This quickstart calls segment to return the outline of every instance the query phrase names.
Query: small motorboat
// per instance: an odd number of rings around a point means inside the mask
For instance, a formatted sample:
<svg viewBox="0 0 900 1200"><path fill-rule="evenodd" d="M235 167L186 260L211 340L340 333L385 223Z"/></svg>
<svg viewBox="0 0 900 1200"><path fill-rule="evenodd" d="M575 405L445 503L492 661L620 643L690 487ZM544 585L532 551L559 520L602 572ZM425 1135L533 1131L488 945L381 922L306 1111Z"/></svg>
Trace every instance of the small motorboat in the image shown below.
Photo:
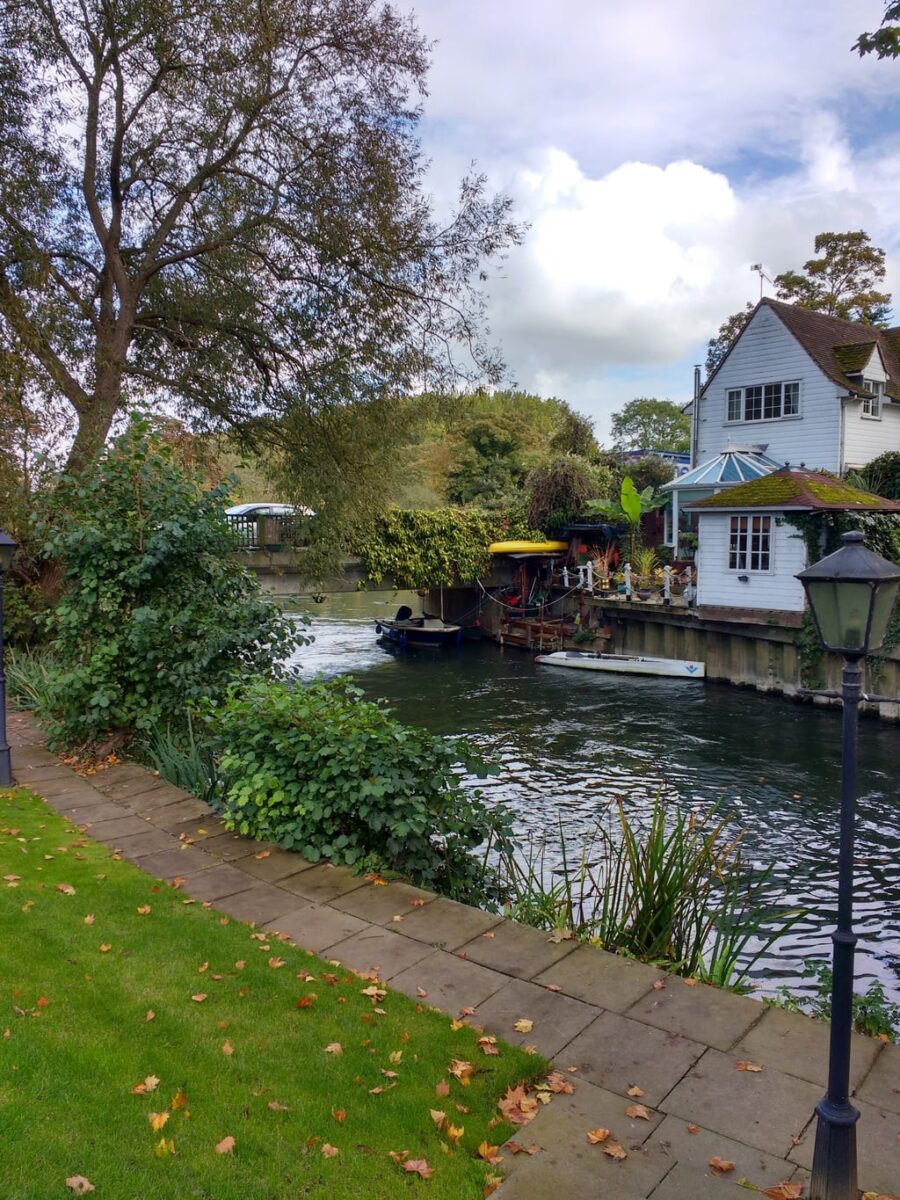
<svg viewBox="0 0 900 1200"><path fill-rule="evenodd" d="M424 613L419 617L414 617L410 608L403 604L392 619L379 618L375 623L376 635L386 642L397 644L402 648L411 647L432 647L458 646L462 644L464 630L462 626L448 623L438 617Z"/></svg>
<svg viewBox="0 0 900 1200"><path fill-rule="evenodd" d="M536 656L535 662L546 665L578 669L691 679L703 679L705 675L705 663L647 656L566 650L561 650L549 654Z"/></svg>

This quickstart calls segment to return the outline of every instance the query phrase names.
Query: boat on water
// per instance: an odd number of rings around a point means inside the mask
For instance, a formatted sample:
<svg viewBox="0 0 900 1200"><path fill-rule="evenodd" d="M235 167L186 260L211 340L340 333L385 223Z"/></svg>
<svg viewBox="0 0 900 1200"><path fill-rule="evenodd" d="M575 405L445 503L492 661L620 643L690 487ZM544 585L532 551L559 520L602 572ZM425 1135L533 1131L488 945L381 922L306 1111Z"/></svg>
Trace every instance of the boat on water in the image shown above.
<svg viewBox="0 0 900 1200"><path fill-rule="evenodd" d="M691 679L703 679L705 675L705 664L701 662L624 654L611 654L570 650L561 650L549 654L536 656L535 662L542 664L567 668Z"/></svg>
<svg viewBox="0 0 900 1200"><path fill-rule="evenodd" d="M410 608L404 604L398 610L393 620L380 618L375 622L376 633L380 640L398 645L402 648L411 647L433 647L460 646L463 639L464 631L462 626L445 622L439 617L424 613L418 617L414 617Z"/></svg>

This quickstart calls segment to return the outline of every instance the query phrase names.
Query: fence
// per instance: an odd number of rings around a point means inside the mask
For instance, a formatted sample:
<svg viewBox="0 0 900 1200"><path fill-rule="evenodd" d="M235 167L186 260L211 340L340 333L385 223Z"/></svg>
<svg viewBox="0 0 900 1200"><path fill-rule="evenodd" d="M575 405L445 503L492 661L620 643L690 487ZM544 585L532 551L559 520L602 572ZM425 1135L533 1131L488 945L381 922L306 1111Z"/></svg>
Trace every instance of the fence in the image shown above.
<svg viewBox="0 0 900 1200"><path fill-rule="evenodd" d="M239 548L243 550L268 549L274 550L296 545L300 541L296 535L296 518L292 516L272 515L250 513L229 516L228 521L237 536Z"/></svg>

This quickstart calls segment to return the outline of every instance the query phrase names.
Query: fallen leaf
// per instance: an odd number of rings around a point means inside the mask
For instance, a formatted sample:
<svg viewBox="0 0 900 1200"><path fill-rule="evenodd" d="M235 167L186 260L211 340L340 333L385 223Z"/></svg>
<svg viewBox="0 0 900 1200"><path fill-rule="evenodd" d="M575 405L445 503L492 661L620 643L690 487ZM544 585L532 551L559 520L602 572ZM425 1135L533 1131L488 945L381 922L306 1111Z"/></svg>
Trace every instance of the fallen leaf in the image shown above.
<svg viewBox="0 0 900 1200"><path fill-rule="evenodd" d="M176 1111L181 1108L186 1107L188 1102L187 1097L183 1090L178 1090L170 1102L170 1107L172 1111Z"/></svg>
<svg viewBox="0 0 900 1200"><path fill-rule="evenodd" d="M309 1007L313 1005L317 998L315 994L308 994L299 998L296 1002L296 1007L301 1009Z"/></svg>
<svg viewBox="0 0 900 1200"><path fill-rule="evenodd" d="M199 1003L204 1002L207 998L207 994L202 993L198 993L191 996L192 1001Z"/></svg>
<svg viewBox="0 0 900 1200"><path fill-rule="evenodd" d="M199 965L197 969L199 973L205 973L208 969L209 965L208 961L205 961Z"/></svg>
<svg viewBox="0 0 900 1200"><path fill-rule="evenodd" d="M234 963L234 968L237 970L243 970L246 965L246 960L239 960Z"/></svg>
<svg viewBox="0 0 900 1200"><path fill-rule="evenodd" d="M524 1084L519 1084L514 1087L509 1087L503 1097L498 1100L498 1109L505 1120L512 1124L521 1126L527 1124L536 1114L538 1103L534 1097L526 1095Z"/></svg>
<svg viewBox="0 0 900 1200"><path fill-rule="evenodd" d="M403 1171L417 1174L421 1177L426 1179L431 1177L433 1170L424 1159L418 1160L408 1159L402 1163Z"/></svg>
<svg viewBox="0 0 900 1200"><path fill-rule="evenodd" d="M410 1151L405 1150L401 1151L390 1151L389 1156L394 1162L399 1164L404 1162L408 1157Z"/></svg>
<svg viewBox="0 0 900 1200"><path fill-rule="evenodd" d="M666 982L662 980L656 980L652 986L654 990L664 990L667 986Z"/></svg>
<svg viewBox="0 0 900 1200"><path fill-rule="evenodd" d="M95 920L94 914L88 914L84 917L83 922L84 924L90 926L94 924Z"/></svg>
<svg viewBox="0 0 900 1200"><path fill-rule="evenodd" d="M627 1158L627 1151L618 1143L614 1141L608 1141L602 1148L602 1152L607 1156L617 1161L623 1160Z"/></svg>
<svg viewBox="0 0 900 1200"><path fill-rule="evenodd" d="M289 1107L275 1100L268 1102L268 1108L273 1111L280 1112L287 1112Z"/></svg>
<svg viewBox="0 0 900 1200"><path fill-rule="evenodd" d="M651 1116L649 1111L644 1105L637 1104L625 1108L625 1115L632 1119L651 1120Z"/></svg>
<svg viewBox="0 0 900 1200"><path fill-rule="evenodd" d="M521 1018L514 1023L514 1028L516 1031L524 1034L529 1033L533 1030L534 1022L529 1019Z"/></svg>
<svg viewBox="0 0 900 1200"><path fill-rule="evenodd" d="M334 1042L325 1047L325 1053L331 1054L337 1056L342 1055L343 1051L341 1044L337 1042Z"/></svg>
<svg viewBox="0 0 900 1200"><path fill-rule="evenodd" d="M152 1010L147 1010L145 1021L148 1023L154 1020L156 1013Z"/></svg>
<svg viewBox="0 0 900 1200"><path fill-rule="evenodd" d="M95 1188L86 1177L80 1175L68 1177L65 1182L67 1187L71 1189L75 1195L81 1196L90 1192L94 1192Z"/></svg>
<svg viewBox="0 0 900 1200"><path fill-rule="evenodd" d="M495 938L495 933L492 931L488 931L481 936L485 939L490 940Z"/></svg>
<svg viewBox="0 0 900 1200"><path fill-rule="evenodd" d="M423 898L417 898L410 901L410 906L415 908L416 907L421 907L426 904L426 900Z"/></svg>
<svg viewBox="0 0 900 1200"><path fill-rule="evenodd" d="M761 1192L762 1195L767 1197L771 1200L801 1200L803 1192L803 1184L785 1181ZM886 1197L881 1197L880 1200L890 1200Z"/></svg>
<svg viewBox="0 0 900 1200"><path fill-rule="evenodd" d="M67 895L72 895L76 893L76 889L71 884L65 883L58 883L56 886L56 890L61 893Z"/></svg>
<svg viewBox="0 0 900 1200"><path fill-rule="evenodd" d="M255 859L260 861L268 858L271 854L271 850L264 850L253 855Z"/></svg>
<svg viewBox="0 0 900 1200"><path fill-rule="evenodd" d="M401 1063L403 1054L403 1051L395 1051L390 1053L389 1060L392 1064L397 1065Z"/></svg>
<svg viewBox="0 0 900 1200"><path fill-rule="evenodd" d="M230 1057L234 1054L234 1048L230 1042L231 1041L226 1040L221 1046L221 1050L223 1054Z"/></svg>
<svg viewBox="0 0 900 1200"><path fill-rule="evenodd" d="M555 984L544 984L545 989L551 992L558 993L562 990L560 986Z"/></svg>
<svg viewBox="0 0 900 1200"><path fill-rule="evenodd" d="M218 1154L225 1154L233 1152L236 1144L235 1138L232 1136L225 1136L215 1147L215 1152Z"/></svg>
<svg viewBox="0 0 900 1200"><path fill-rule="evenodd" d="M159 1085L160 1079L154 1075L150 1075L132 1088L132 1094L141 1095L153 1092Z"/></svg>
<svg viewBox="0 0 900 1200"><path fill-rule="evenodd" d="M682 980L683 984L688 987L694 988L698 985L698 981L693 978L687 978Z"/></svg>
<svg viewBox="0 0 900 1200"><path fill-rule="evenodd" d="M427 991L419 987L416 989L416 993L417 997L421 998L425 998L429 995Z"/></svg>
<svg viewBox="0 0 900 1200"><path fill-rule="evenodd" d="M447 1097L450 1093L450 1084L445 1080L440 1080L436 1086L435 1091L436 1095L440 1097Z"/></svg>
<svg viewBox="0 0 900 1200"><path fill-rule="evenodd" d="M458 1146L465 1131L463 1127L457 1127L450 1123L448 1123L444 1131L448 1141L454 1146Z"/></svg>
<svg viewBox="0 0 900 1200"><path fill-rule="evenodd" d="M39 996L36 1001L36 1008L43 1009L49 1006L50 1001L47 997L43 996Z"/></svg>
<svg viewBox="0 0 900 1200"><path fill-rule="evenodd" d="M735 1066L738 1071L747 1072L758 1073L763 1071L763 1066L753 1062L743 1060L736 1062Z"/></svg>
<svg viewBox="0 0 900 1200"><path fill-rule="evenodd" d="M533 1144L527 1147L521 1145L513 1140L509 1140L505 1145L505 1149L515 1155L522 1153L533 1155L538 1152L541 1148L538 1144Z"/></svg>
<svg viewBox="0 0 900 1200"><path fill-rule="evenodd" d="M138 906L136 910L139 915L146 915L150 914L151 910L151 905L144 905L142 906Z"/></svg>
<svg viewBox="0 0 900 1200"><path fill-rule="evenodd" d="M575 1090L575 1085L558 1071L550 1072L547 1078L546 1085L553 1094L573 1094Z"/></svg>
<svg viewBox="0 0 900 1200"><path fill-rule="evenodd" d="M286 961L278 957L270 957L268 961L268 966L273 969L277 969L283 967Z"/></svg>
<svg viewBox="0 0 900 1200"><path fill-rule="evenodd" d="M610 1136L611 1130L601 1127L586 1132L586 1140L591 1144L601 1144L607 1141Z"/></svg>
<svg viewBox="0 0 900 1200"><path fill-rule="evenodd" d="M167 1110L160 1112L152 1112L148 1114L148 1119L152 1129L155 1133L161 1131L169 1119L170 1114Z"/></svg>
<svg viewBox="0 0 900 1200"><path fill-rule="evenodd" d="M341 1109L333 1109L331 1113L332 1117L340 1123L343 1123L346 1119L346 1111Z"/></svg>
<svg viewBox="0 0 900 1200"><path fill-rule="evenodd" d="M333 1158L338 1156L340 1152L338 1148L326 1142L322 1144L321 1151L324 1158Z"/></svg>
<svg viewBox="0 0 900 1200"><path fill-rule="evenodd" d="M708 1164L714 1175L721 1175L729 1173L733 1171L735 1167L734 1161L729 1160L725 1160L719 1157L715 1156L709 1159Z"/></svg>
<svg viewBox="0 0 900 1200"><path fill-rule="evenodd" d="M548 941L554 944L559 944L567 940L574 940L574 931L567 929L556 929L549 938Z"/></svg>
<svg viewBox="0 0 900 1200"><path fill-rule="evenodd" d="M176 1154L175 1147L173 1139L162 1138L154 1148L154 1154L158 1157L162 1157Z"/></svg>
<svg viewBox="0 0 900 1200"><path fill-rule="evenodd" d="M690 1124L686 1127L689 1134L696 1135L700 1133L700 1127L694 1124Z"/></svg>
<svg viewBox="0 0 900 1200"><path fill-rule="evenodd" d="M640 1098L644 1096L644 1091L639 1086L635 1085L627 1089L627 1096L634 1098Z"/></svg>
<svg viewBox="0 0 900 1200"><path fill-rule="evenodd" d="M476 1043L482 1050L485 1055L499 1055L500 1052L496 1045L497 1038L492 1036L482 1036L477 1039Z"/></svg>
<svg viewBox="0 0 900 1200"><path fill-rule="evenodd" d="M452 1019L450 1025L451 1031L455 1032L468 1027L465 1021L457 1019Z"/></svg>
<svg viewBox="0 0 900 1200"><path fill-rule="evenodd" d="M492 1165L496 1165L502 1162L502 1156L498 1155L499 1146L489 1143L485 1140L480 1143L477 1149L477 1153L480 1158Z"/></svg>
<svg viewBox="0 0 900 1200"><path fill-rule="evenodd" d="M111 944L107 943L102 943L99 948L100 953L107 954L112 948Z"/></svg>

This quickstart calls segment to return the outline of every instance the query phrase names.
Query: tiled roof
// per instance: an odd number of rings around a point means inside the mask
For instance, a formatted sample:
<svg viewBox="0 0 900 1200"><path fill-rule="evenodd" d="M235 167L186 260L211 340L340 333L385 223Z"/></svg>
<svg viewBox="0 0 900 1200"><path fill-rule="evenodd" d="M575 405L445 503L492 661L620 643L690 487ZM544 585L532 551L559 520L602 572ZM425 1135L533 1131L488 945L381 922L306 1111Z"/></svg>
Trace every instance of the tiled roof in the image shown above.
<svg viewBox="0 0 900 1200"><path fill-rule="evenodd" d="M754 313L764 306L772 309L826 376L852 393L865 395L860 380L853 381L847 376L858 374L866 364L874 346L879 348L888 376L885 394L900 402L900 327L888 330L883 330L857 322L847 321L795 305L789 304L766 297L760 301ZM704 386L705 392L721 366L722 362Z"/></svg>
<svg viewBox="0 0 900 1200"><path fill-rule="evenodd" d="M781 509L831 511L859 511L900 513L900 503L873 494L854 487L834 476L825 473L784 467L772 473L684 506L688 510Z"/></svg>

